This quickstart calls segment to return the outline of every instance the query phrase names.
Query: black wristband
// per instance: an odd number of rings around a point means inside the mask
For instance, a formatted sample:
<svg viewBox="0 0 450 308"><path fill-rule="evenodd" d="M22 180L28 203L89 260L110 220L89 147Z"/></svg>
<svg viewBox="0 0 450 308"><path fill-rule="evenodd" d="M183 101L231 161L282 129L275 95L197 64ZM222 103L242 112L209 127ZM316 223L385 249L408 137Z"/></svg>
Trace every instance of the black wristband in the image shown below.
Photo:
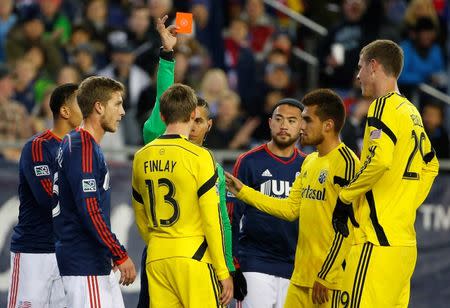
<svg viewBox="0 0 450 308"><path fill-rule="evenodd" d="M174 60L174 52L173 50L169 51L165 51L162 46L161 48L160 46L160 58L164 59L164 60L173 62Z"/></svg>

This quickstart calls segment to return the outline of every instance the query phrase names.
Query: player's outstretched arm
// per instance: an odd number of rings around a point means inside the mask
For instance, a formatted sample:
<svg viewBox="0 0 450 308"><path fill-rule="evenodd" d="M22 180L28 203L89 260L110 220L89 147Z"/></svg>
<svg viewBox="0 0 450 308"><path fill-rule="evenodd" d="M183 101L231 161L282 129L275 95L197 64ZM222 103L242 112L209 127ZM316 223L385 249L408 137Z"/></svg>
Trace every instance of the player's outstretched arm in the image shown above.
<svg viewBox="0 0 450 308"><path fill-rule="evenodd" d="M160 97L174 82L174 71L175 63L173 53L173 49L177 42L176 35L176 26L173 25L166 28L164 24L168 17L167 15L162 18L158 18L157 23L157 29L160 35L162 42L162 48L160 52L160 59L157 74L157 90L156 101L151 114L144 124L143 131L144 143L147 144L164 133L166 126L160 115Z"/></svg>
<svg viewBox="0 0 450 308"><path fill-rule="evenodd" d="M262 211L279 218L290 221L295 221L299 216L299 210L301 194L300 185L301 187L301 181L300 177L297 177L293 184L292 188L288 197L284 199L274 198L263 194L245 185L238 179L229 173L225 172L226 177L227 189L237 197L240 200L248 204L253 206Z"/></svg>

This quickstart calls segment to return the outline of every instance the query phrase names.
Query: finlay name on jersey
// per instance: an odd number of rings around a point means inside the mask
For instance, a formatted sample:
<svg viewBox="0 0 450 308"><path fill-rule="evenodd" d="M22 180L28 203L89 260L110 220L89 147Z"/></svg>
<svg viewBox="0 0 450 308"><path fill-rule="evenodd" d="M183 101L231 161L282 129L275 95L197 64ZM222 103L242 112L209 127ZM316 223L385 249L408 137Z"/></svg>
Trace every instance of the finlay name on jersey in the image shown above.
<svg viewBox="0 0 450 308"><path fill-rule="evenodd" d="M269 180L260 184L260 189L261 193L262 193L269 196L280 197L287 197L289 194L291 187L291 185L289 181Z"/></svg>
<svg viewBox="0 0 450 308"><path fill-rule="evenodd" d="M172 173L177 163L176 161L166 160L151 160L149 161L145 161L144 164L143 169L144 167L144 173L146 174L149 172L170 172Z"/></svg>
<svg viewBox="0 0 450 308"><path fill-rule="evenodd" d="M324 188L321 190L311 188L309 184L307 187L303 188L302 189L301 195L303 199L304 198L314 200L325 201L325 198L326 188Z"/></svg>

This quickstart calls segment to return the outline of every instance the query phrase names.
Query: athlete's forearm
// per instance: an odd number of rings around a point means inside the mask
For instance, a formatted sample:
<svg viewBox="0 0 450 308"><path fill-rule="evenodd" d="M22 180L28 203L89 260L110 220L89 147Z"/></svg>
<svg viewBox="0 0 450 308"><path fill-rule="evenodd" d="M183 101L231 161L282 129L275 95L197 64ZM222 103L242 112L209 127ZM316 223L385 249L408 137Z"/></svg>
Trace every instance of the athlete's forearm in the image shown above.
<svg viewBox="0 0 450 308"><path fill-rule="evenodd" d="M295 205L289 197L285 199L281 199L268 196L261 193L248 186L244 185L240 191L236 196L240 200L266 213L281 219L289 221L295 221L298 217L298 206Z"/></svg>
<svg viewBox="0 0 450 308"><path fill-rule="evenodd" d="M162 120L160 114L160 98L163 93L174 83L174 72L175 62L172 55L172 60L169 58L160 58L159 65L157 73L157 90L156 101L153 109L149 117L146 121L143 128L143 133L144 143L146 144L150 142L158 137L163 134L166 128L165 124Z"/></svg>

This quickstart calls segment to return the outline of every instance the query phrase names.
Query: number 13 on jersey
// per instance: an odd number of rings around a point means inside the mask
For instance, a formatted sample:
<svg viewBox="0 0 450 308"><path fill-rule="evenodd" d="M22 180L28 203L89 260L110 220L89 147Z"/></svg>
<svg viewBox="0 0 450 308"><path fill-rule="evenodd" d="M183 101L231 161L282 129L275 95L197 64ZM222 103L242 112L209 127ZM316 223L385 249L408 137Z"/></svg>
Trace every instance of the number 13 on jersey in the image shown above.
<svg viewBox="0 0 450 308"><path fill-rule="evenodd" d="M156 184L153 180L146 179L145 182L148 190L149 198L151 219L153 227L157 227L159 226L163 227L167 227L171 226L177 222L179 218L180 213L178 204L175 198L176 192L175 186L172 181L166 178L159 178ZM163 187L167 189L167 192L164 196L164 202L173 208L173 213L171 217L158 219L157 220L155 189L159 189L163 188Z"/></svg>

